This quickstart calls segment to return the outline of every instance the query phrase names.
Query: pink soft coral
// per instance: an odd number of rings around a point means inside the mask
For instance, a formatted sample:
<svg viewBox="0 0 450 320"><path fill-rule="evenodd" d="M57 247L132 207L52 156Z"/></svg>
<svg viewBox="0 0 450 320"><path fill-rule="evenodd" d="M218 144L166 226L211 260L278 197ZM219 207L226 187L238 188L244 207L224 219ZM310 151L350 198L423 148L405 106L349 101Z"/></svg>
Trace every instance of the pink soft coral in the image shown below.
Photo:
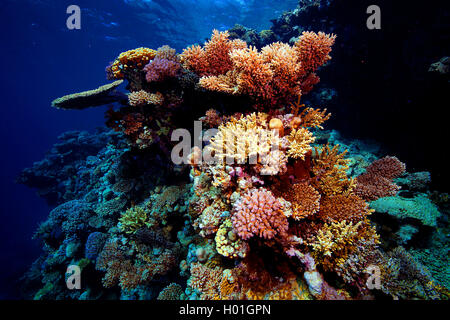
<svg viewBox="0 0 450 320"><path fill-rule="evenodd" d="M256 235L257 236L267 239L272 239L278 234L284 235L288 228L287 218L282 211L282 206L278 199L274 197L272 193L264 188L249 190L240 200L236 202L233 208L233 213L232 220L234 228L242 239L246 240Z"/></svg>
<svg viewBox="0 0 450 320"><path fill-rule="evenodd" d="M181 69L181 65L178 57L175 50L167 46L160 47L156 53L155 58L151 61L143 68L146 73L146 78L147 82L163 81L169 78L178 76Z"/></svg>
<svg viewBox="0 0 450 320"><path fill-rule="evenodd" d="M166 59L156 58L145 66L144 70L146 73L146 78L147 82L162 81L172 77L176 77L181 69L181 65L177 62Z"/></svg>

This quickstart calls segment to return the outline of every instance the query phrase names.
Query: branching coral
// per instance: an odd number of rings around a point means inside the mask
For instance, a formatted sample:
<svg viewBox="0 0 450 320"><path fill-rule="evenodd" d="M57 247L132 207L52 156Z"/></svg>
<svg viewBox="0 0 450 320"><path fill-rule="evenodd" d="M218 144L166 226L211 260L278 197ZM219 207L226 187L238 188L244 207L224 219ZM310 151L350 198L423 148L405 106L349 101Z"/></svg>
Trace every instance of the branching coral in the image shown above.
<svg viewBox="0 0 450 320"><path fill-rule="evenodd" d="M135 107L140 106L144 106L150 104L157 105L161 105L164 100L164 98L162 94L161 93L151 94L143 90L133 92L128 95L128 99L129 105Z"/></svg>
<svg viewBox="0 0 450 320"><path fill-rule="evenodd" d="M129 209L123 214L119 220L120 224L120 230L128 234L134 233L143 227L152 227L155 221L143 208L135 206Z"/></svg>
<svg viewBox="0 0 450 320"><path fill-rule="evenodd" d="M107 242L97 259L96 268L102 271L106 271L105 275L103 279L103 284L107 289L118 285L124 290L129 291L135 289L140 285L148 284L152 280L155 275L165 275L172 268L176 265L176 250L165 249L162 253L155 255L146 252L138 253L143 250L137 247L132 250L119 244L118 239ZM132 256L132 251L138 252L137 256Z"/></svg>
<svg viewBox="0 0 450 320"><path fill-rule="evenodd" d="M449 293L438 286L430 275L429 271L413 257L402 247L397 247L386 255L382 257L378 263L381 269L381 289L386 293L391 295L395 298L408 299L449 299Z"/></svg>
<svg viewBox="0 0 450 320"><path fill-rule="evenodd" d="M154 82L163 81L167 79L177 77L181 70L181 65L178 57L175 50L167 46L163 46L157 50L154 59L147 64L142 71L146 72L146 78L147 82Z"/></svg>
<svg viewBox="0 0 450 320"><path fill-rule="evenodd" d="M363 220L375 210L369 209L368 204L363 200L357 196L352 194L339 194L334 196L324 197L320 204L320 210L316 217L324 221L331 222L337 222L345 220L349 222L354 222Z"/></svg>
<svg viewBox="0 0 450 320"><path fill-rule="evenodd" d="M209 109L208 111L207 109L205 116L200 120L204 121L205 124L211 128L214 128L219 126L222 122L222 118L220 117L218 112L214 109Z"/></svg>
<svg viewBox="0 0 450 320"><path fill-rule="evenodd" d="M236 43L228 39L228 33L221 33L214 31L211 41L205 44L205 49L197 46L188 49L183 53L182 58L185 67L203 76L200 80L200 85L206 89L234 94L246 94L256 99L274 104L298 96L311 90L312 86L320 80L313 72L330 59L331 46L335 43L335 36L322 33L304 32L294 46L281 43L275 43L262 48L261 52L240 42ZM216 67L217 61L220 66Z"/></svg>
<svg viewBox="0 0 450 320"><path fill-rule="evenodd" d="M202 295L201 298L207 300L216 300L220 299L220 294L218 291L220 287L223 269L219 267L209 268L199 263L192 263L190 269L191 273L191 277L189 280L189 284L192 288L196 289L201 292Z"/></svg>
<svg viewBox="0 0 450 320"><path fill-rule="evenodd" d="M279 136L276 131L269 130L265 114L259 113L252 113L251 115L238 119L234 119L220 126L217 134L212 138L209 146L207 146L207 150L214 156L216 163L227 164L254 164L261 163L263 157L269 154L272 148L276 148L281 146L281 141Z"/></svg>
<svg viewBox="0 0 450 320"><path fill-rule="evenodd" d="M296 220L300 220L307 217L312 215L319 211L320 206L320 202L321 196L319 192L315 190L312 186L306 183L296 183L289 188L285 198L292 203L292 208L293 212L292 217Z"/></svg>
<svg viewBox="0 0 450 320"><path fill-rule="evenodd" d="M312 149L311 144L315 142L315 137L305 128L300 128L299 130L293 129L290 134L287 138L289 145L287 152L287 155L292 158L297 159L299 158L303 160L305 159L305 155Z"/></svg>
<svg viewBox="0 0 450 320"><path fill-rule="evenodd" d="M355 193L367 201L372 201L382 197L395 196L400 188L391 180L402 175L405 171L405 165L396 158L387 156L373 162L370 166L366 168L366 172L357 177L357 183Z"/></svg>
<svg viewBox="0 0 450 320"><path fill-rule="evenodd" d="M171 283L160 292L157 298L157 300L179 300L181 295L183 294L183 290L181 286L180 285L175 283Z"/></svg>
<svg viewBox="0 0 450 320"><path fill-rule="evenodd" d="M256 236L267 239L271 239L277 235L282 235L287 231L288 225L286 217L281 210L282 206L280 202L269 191L262 188L250 190L238 201L234 204L232 219L234 229L242 239L246 240L254 236Z"/></svg>
<svg viewBox="0 0 450 320"><path fill-rule="evenodd" d="M317 237L316 242L312 244L312 247L315 252L320 254L324 256L330 256L337 251L344 250L346 245L353 242L353 239L358 235L357 230L360 226L360 222L354 225L352 222L347 223L345 220L340 222L332 222L330 225L326 224L323 229L319 230Z"/></svg>
<svg viewBox="0 0 450 320"><path fill-rule="evenodd" d="M320 262L324 269L330 271L334 271L342 273L344 266L348 264L350 258L355 259L352 255L359 252L360 248L365 246L374 250L379 242L379 238L374 229L367 220L361 220L357 223L349 222L343 220L340 222L333 222L325 224L323 228L319 230L316 238L314 242L310 244L313 250L313 255L318 262ZM358 260L360 256L357 255L355 260ZM365 257L361 255L361 258Z"/></svg>
<svg viewBox="0 0 450 320"><path fill-rule="evenodd" d="M228 53L234 49L246 48L246 43L240 40L229 40L229 36L228 32L219 32L218 30L214 30L210 41L206 42L203 48L199 46L193 46L184 50L181 56L181 60L185 68L192 70L201 76L212 75L218 75L223 74L230 70L232 66L231 60Z"/></svg>
<svg viewBox="0 0 450 320"><path fill-rule="evenodd" d="M336 35L328 35L322 32L315 33L313 32L303 32L294 46L300 62L302 66L307 73L313 72L319 67L323 65L331 59L330 55L331 51L331 48L335 41Z"/></svg>
<svg viewBox="0 0 450 320"><path fill-rule="evenodd" d="M337 145L332 148L328 145L321 148L315 148L315 155L313 159L312 171L314 175L312 182L313 186L324 194L330 196L336 194L346 193L347 194L353 190L355 184L354 180L347 177L348 164L348 160L344 158L346 151L339 153L339 146Z"/></svg>

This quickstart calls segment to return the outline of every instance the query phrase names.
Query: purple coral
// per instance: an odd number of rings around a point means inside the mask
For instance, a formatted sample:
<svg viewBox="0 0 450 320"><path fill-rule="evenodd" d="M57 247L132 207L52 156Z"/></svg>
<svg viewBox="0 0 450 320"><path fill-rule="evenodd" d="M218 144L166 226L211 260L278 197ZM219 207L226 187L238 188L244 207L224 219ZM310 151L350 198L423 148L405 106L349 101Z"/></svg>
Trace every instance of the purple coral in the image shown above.
<svg viewBox="0 0 450 320"><path fill-rule="evenodd" d="M85 247L85 257L91 260L96 260L104 245L106 241L107 235L101 232L93 232L88 236Z"/></svg>
<svg viewBox="0 0 450 320"><path fill-rule="evenodd" d="M163 81L169 78L172 78L177 76L181 68L181 66L179 62L163 58L157 57L144 67L144 71L146 72L146 78L147 82L152 82Z"/></svg>

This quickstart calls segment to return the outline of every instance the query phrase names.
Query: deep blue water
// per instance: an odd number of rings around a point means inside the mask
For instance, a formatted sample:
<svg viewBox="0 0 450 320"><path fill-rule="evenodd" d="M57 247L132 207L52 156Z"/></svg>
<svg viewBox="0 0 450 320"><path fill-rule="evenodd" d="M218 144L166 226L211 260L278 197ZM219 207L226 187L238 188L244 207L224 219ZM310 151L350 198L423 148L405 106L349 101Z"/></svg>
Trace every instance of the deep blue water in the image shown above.
<svg viewBox="0 0 450 320"><path fill-rule="evenodd" d="M284 10L292 9L298 4L296 0L271 1L267 0L172 0L168 1L110 0L95 1L1 0L0 5L0 40L2 44L0 59L2 65L0 85L1 91L0 125L1 147L0 211L1 215L0 232L0 298L17 297L16 281L26 270L39 253L40 244L30 239L39 221L44 220L50 209L45 202L24 186L15 184L14 180L22 169L41 159L45 153L57 140L57 136L68 130L90 130L103 125L104 108L67 112L51 108L50 103L54 98L70 93L94 88L105 83L105 66L121 52L133 48L143 46L154 48L167 44L179 50L190 44L203 41L214 28L225 30L238 23L261 30L270 27L270 19L278 17ZM66 28L66 8L73 3L82 8L82 30L70 31Z"/></svg>

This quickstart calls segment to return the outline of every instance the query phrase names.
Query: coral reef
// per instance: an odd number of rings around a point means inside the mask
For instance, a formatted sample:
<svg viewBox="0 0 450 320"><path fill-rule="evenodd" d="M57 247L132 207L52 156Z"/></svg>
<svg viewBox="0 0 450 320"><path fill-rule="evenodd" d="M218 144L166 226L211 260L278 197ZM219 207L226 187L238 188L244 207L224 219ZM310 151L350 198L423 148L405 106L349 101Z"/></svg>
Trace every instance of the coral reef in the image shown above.
<svg viewBox="0 0 450 320"><path fill-rule="evenodd" d="M126 80L129 93L126 100L108 110L106 115L108 130L103 129L92 135L78 132L66 133L42 161L23 171L18 181L34 188L55 207L34 235L43 242L44 251L25 277L27 287L35 299L206 299L371 299L378 296L405 299L448 299L448 277L437 272L437 266L449 262L417 244L425 238L434 249L446 245L445 196L426 193L430 180L428 173L405 173L407 167L395 157L383 157L379 148L361 141L345 140L335 131L324 131L323 125L331 116L326 109L307 107L299 101L320 80L314 72L329 61L335 35L297 30L297 38L288 43L274 42L279 36L267 30L257 35L237 25L231 32L213 31L211 39L202 46L190 46L180 55L167 45L157 49L140 48L122 53L107 69L108 78ZM177 128L184 128L199 118L215 133L202 135L202 143L183 151L184 162L176 164L169 159L175 143L170 135ZM78 265L83 271L83 291L67 290L64 271L70 265ZM366 285L373 266L381 270L382 287L377 289ZM232 39L237 36L259 42L258 49L242 40ZM320 1L304 3L305 8L316 7ZM425 263L435 267L428 272ZM430 237L430 230L438 230Z"/></svg>

